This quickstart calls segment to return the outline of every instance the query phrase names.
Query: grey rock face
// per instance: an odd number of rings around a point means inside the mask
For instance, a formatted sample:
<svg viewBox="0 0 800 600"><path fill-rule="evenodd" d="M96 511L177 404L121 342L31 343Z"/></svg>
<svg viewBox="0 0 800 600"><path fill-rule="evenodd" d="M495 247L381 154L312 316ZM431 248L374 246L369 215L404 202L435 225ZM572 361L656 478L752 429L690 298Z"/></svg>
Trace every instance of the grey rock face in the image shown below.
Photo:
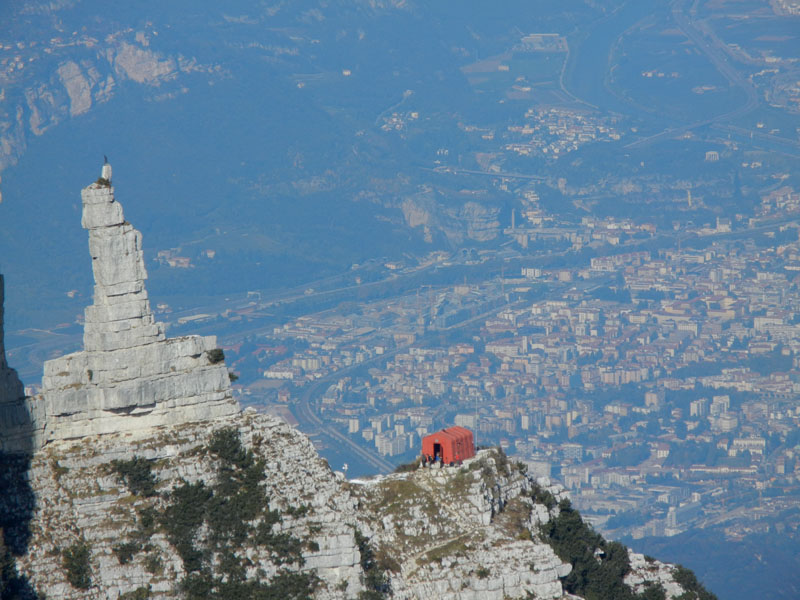
<svg viewBox="0 0 800 600"><path fill-rule="evenodd" d="M320 579L313 596L318 600L350 600L369 590L362 543L367 538L374 557L389 570L384 574L393 598L405 600L497 600L529 598L553 600L579 599L564 592L561 581L572 570L539 537L540 528L560 511L537 503L530 497L534 484L558 501L566 497L564 489L541 478L535 482L515 468L508 468L494 450L485 450L459 468L426 469L359 482L346 482L330 471L307 437L276 418L247 411L222 419L153 430L146 436L117 433L81 441L56 440L34 454L30 473L37 500L29 552L18 561L21 572L48 598L112 600L147 588L152 599L170 600L184 597L178 583L188 575L177 549L162 526L158 524L124 561L119 553L120 543L138 538L143 511L164 509L170 491L182 485L203 482L209 488L221 474L208 448L215 428L235 428L244 447L252 451L264 470L263 488L270 508L282 517L271 526L273 535L288 535L303 542L302 553L287 562L250 536L231 555L243 567L246 580L268 581L283 571L313 574ZM684 591L674 582L671 565L648 563L642 555L631 554L632 571L625 581L639 592L649 583L662 584L670 600L676 600ZM152 496L134 495L113 469L114 461L140 457L150 462L156 491ZM91 587L84 590L70 584L60 551L78 542L87 544ZM222 556L208 555L208 567L216 576ZM193 535L193 543L202 544L210 532L202 527Z"/></svg>
<svg viewBox="0 0 800 600"><path fill-rule="evenodd" d="M362 590L360 555L353 532L358 528L356 501L317 454L308 438L274 417L243 412L228 418L152 430L146 437L117 432L82 441L56 440L34 454L31 467L31 479L38 501L31 528L32 536L29 552L19 560L20 569L47 598L116 600L123 594L149 587L149 598L172 599L184 597L177 583L187 575L178 553L161 527L156 527L147 541L137 546L130 560L120 560L114 549L131 538L140 526L139 512L144 509L161 509L166 502L163 494L185 483L212 485L218 475L213 458L205 449L215 428L235 428L244 444L262 461L266 477L262 486L269 500L269 508L282 514L282 519L271 527L275 535L289 535L306 542L302 549L302 560L282 561L250 537L236 551L236 560L245 566L247 580L269 580L282 570L314 573L322 581L314 597L323 600L354 597ZM129 460L136 456L150 461L158 493L152 497L134 496L112 469L113 460ZM81 590L69 584L59 549L67 548L79 541L85 541L91 549L89 558L92 586ZM157 557L160 566L156 573L147 563ZM217 570L219 556L210 558L211 570ZM200 544L207 532L199 531L194 542ZM291 508L306 507L303 511L292 513Z"/></svg>
<svg viewBox="0 0 800 600"><path fill-rule="evenodd" d="M426 468L407 474L389 476L380 481L365 483L356 492L368 520L372 540L379 553L393 557L395 572L391 578L393 597L408 600L435 598L445 600L498 600L529 597L554 600L565 597L560 579L570 573L571 567L559 559L548 545L525 533L537 530L552 517L546 507L533 501L530 495L534 482L516 469L505 466L494 450L482 450L475 458L467 460L461 468ZM551 492L556 500L566 496L563 488L542 481L537 485Z"/></svg>
<svg viewBox="0 0 800 600"><path fill-rule="evenodd" d="M146 277L140 233L125 221L122 206L115 200L110 165L104 165L100 180L82 190L82 225L89 231L89 244L95 282L93 304L85 309L84 350L45 363L42 389L43 429L38 435L41 444L56 440L127 431L145 431L153 427L198 422L236 414L240 409L232 395L225 363L212 361L208 353L216 347L216 337L190 336L167 340L162 324L155 322L145 286Z"/></svg>
<svg viewBox="0 0 800 600"><path fill-rule="evenodd" d="M413 228L422 227L428 233L439 231L454 244L460 244L468 240L484 242L494 239L500 234L499 208L472 201L462 203L443 203L429 190L423 190L413 196L405 198L399 206L407 225Z"/></svg>
<svg viewBox="0 0 800 600"><path fill-rule="evenodd" d="M667 597L671 599L681 597L686 591L676 582L674 577L675 565L665 563L646 557L642 554L629 551L629 557L631 570L625 578L625 583L631 587L636 593L643 593L648 585L662 586Z"/></svg>
<svg viewBox="0 0 800 600"><path fill-rule="evenodd" d="M140 233L124 220L122 206L115 201L113 189L110 185L111 168L107 164L103 170L103 179L110 184L94 183L81 192L83 207L82 226L89 231L89 246L95 283L93 304L85 310L84 346L87 353L109 351L137 347L165 340L163 328L155 322L150 306L144 282L147 276L144 263Z"/></svg>

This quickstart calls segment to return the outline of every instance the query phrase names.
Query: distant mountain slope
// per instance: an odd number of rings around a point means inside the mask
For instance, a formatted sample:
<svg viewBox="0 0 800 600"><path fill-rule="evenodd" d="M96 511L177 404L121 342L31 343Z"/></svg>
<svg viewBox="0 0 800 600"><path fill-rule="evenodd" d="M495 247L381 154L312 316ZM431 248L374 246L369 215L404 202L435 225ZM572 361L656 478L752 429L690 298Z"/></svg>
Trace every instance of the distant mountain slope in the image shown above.
<svg viewBox="0 0 800 600"><path fill-rule="evenodd" d="M479 193L422 169L435 166L439 149L446 148L451 159L472 166L472 147L460 121L482 114L501 116L507 110L494 99L474 92L459 68L475 59L501 52L518 42L520 31L569 30L607 10L574 1L555 8L516 1L497 7L476 1L453 7L406 2L288 2L263 5L250 2L154 2L110 8L97 0L58 2L7 2L0 9L5 28L0 37L0 166L3 198L0 254L5 272L17 285L8 300L20 324L60 322L44 315L61 307L64 321L76 312L64 295L71 290L88 293L81 238L62 226L76 218L74 191L87 178L82 166L107 154L118 164L136 164L138 168L116 174L130 195L129 212L148 234L148 261L170 247L193 261L192 277L179 269L152 270L153 289L167 294L210 294L301 283L376 256L418 256L434 249L491 242L510 218L510 195Z"/></svg>

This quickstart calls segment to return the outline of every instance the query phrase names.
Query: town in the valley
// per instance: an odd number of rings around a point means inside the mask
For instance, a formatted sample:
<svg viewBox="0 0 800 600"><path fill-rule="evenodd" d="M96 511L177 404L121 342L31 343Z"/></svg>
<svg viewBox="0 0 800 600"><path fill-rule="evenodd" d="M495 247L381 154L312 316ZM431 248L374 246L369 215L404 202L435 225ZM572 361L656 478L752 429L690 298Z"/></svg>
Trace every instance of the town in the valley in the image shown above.
<svg viewBox="0 0 800 600"><path fill-rule="evenodd" d="M420 272L461 268L472 275L450 285L426 285L358 303L345 302L259 330L255 327L281 300L270 303L254 292L222 312L177 316L161 305L162 314L177 329L235 326L245 333L228 335L225 350L243 404L281 414L310 432L323 453L333 452L332 467L357 469L359 458L374 457L361 471L382 471L418 456L424 435L455 424L475 431L477 445L498 445L540 475L557 479L569 488L575 503L599 529L620 536L673 535L694 527L721 526L730 537L797 526L800 409L793 400L800 389L800 194L791 188L779 187L764 196L754 216L735 215L698 226L676 224L669 232L630 220L584 218L581 223L558 223L537 206L534 192L527 191L528 207L503 234L509 242L500 250L432 254L414 264L378 263L388 281L418 277ZM563 257L591 251L584 265L553 264L553 250L531 250L544 237L561 244ZM368 265L353 265L348 295L371 285L358 279ZM300 299L339 293L308 288L299 293Z"/></svg>

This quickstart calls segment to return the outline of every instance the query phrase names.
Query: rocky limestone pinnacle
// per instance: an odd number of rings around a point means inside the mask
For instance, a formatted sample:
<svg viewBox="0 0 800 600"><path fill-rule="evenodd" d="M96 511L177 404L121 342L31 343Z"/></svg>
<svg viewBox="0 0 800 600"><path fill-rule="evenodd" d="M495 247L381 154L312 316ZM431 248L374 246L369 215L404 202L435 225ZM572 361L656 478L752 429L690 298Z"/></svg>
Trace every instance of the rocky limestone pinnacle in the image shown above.
<svg viewBox="0 0 800 600"><path fill-rule="evenodd" d="M111 179L111 166L104 163L100 178L81 192L83 206L82 225L89 233L89 246L95 283L93 302L85 311L84 350L45 363L42 390L45 423L40 443L58 439L74 439L89 435L144 430L159 426L197 422L235 414L240 410L232 395L226 366L211 350L216 349L216 338L193 336L167 339L162 324L155 322L145 287L146 274L140 232L125 221L122 206L115 199Z"/></svg>
<svg viewBox="0 0 800 600"><path fill-rule="evenodd" d="M110 185L111 165L105 164L102 169L101 179L81 191L83 209L82 226L89 231L89 243L94 279L94 304L85 309L84 347L87 352L115 350L133 347L165 339L163 329L155 322L150 306L144 282L147 276L144 261L140 233L125 221L121 204L115 201L113 189Z"/></svg>

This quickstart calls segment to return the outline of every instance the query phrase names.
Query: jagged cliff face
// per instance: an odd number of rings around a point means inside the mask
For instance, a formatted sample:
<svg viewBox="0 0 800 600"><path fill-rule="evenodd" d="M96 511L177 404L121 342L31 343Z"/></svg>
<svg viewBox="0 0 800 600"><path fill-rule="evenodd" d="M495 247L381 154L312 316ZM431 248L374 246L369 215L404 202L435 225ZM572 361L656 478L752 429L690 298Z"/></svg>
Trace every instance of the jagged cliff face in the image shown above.
<svg viewBox="0 0 800 600"><path fill-rule="evenodd" d="M147 588L152 598L182 597L187 583L205 576L214 590L221 591L229 559L241 567L242 581L257 581L268 587L286 572L317 576L313 591L316 598L351 598L381 585L396 598L493 599L513 597L562 598L560 578L571 571L547 545L521 533L549 519L549 510L531 499L532 482L515 469L498 468L496 451L483 451L461 469L427 469L360 484L347 483L332 473L305 436L272 417L249 413L218 422L217 434L203 423L154 430L150 437L131 440L127 434L110 434L77 442L55 441L37 454L30 469L40 503L32 525L33 537L29 553L19 564L38 590L57 598L113 598ZM264 501L264 509L229 521L245 527L247 535L234 545L218 544L214 498L225 497L219 483L227 468L235 473L238 467L213 440L234 430L264 476L255 486ZM187 538L192 550L187 550L171 520L181 516L174 510L180 491L203 485L212 498L199 493L188 508L200 506L201 516ZM64 556L78 548L88 549L82 582L77 568L65 566ZM148 477L118 468L135 460L146 461ZM372 554L382 570L378 586L368 558ZM236 499L221 509L246 511ZM248 489L242 480L238 492ZM192 563L193 551L201 558Z"/></svg>
<svg viewBox="0 0 800 600"><path fill-rule="evenodd" d="M40 3L21 9L11 9L19 12L14 20L27 18L42 30L39 34L56 36L17 45L20 52L0 73L0 82L9 89L8 94L0 93L0 100L6 101L0 111L0 171L16 162L25 150L30 135L38 136L67 119L81 115L112 98L120 84L128 81L155 88L184 74L213 69L197 65L196 61L165 55L150 48L149 36L126 28L99 38L85 32L74 32L65 39L58 14L76 3ZM36 50L37 42L39 46L50 46L42 52Z"/></svg>
<svg viewBox="0 0 800 600"><path fill-rule="evenodd" d="M290 598L370 598L480 600L579 598L565 593L562 580L573 569L544 542L546 525L560 513L558 505L545 506L536 498L544 492L556 500L566 497L562 487L533 481L496 450L485 450L459 468L425 469L368 481L350 482L331 472L305 436L275 418L250 412L216 421L214 428L202 423L155 429L146 437L114 433L77 441L54 440L36 454L30 470L38 503L31 526L32 537L27 555L17 565L39 593L58 598L269 598L284 594ZM631 555L632 570L627 581L633 589L644 590L654 582L662 583L666 598L676 598L685 592L672 578L673 567Z"/></svg>
<svg viewBox="0 0 800 600"><path fill-rule="evenodd" d="M236 479L236 492L230 496L219 485L227 468L236 476L243 470L221 448L210 449L214 430L207 422L160 428L132 441L130 434L109 434L76 442L60 441L50 442L34 459L31 471L39 504L32 525L33 537L29 552L19 564L38 590L57 598L118 598L120 594L148 588L152 598L176 598L185 596L180 584L203 578L212 580L229 575L225 561L235 560L242 581L261 582L266 586L283 572L315 574L320 580L318 598L343 597L338 589L360 590L360 556L354 536L357 528L355 501L317 454L307 438L284 423L268 416L243 414L216 421L216 426L226 432L234 431L245 448L253 450L259 477L246 482ZM84 581L76 581L75 571L64 567L63 552L84 546L88 552ZM114 465L137 459L147 465L148 477L122 477ZM195 509L199 520L182 531L174 525ZM242 508L245 494L254 494L256 507ZM241 525L246 535L219 541ZM153 481L152 491L137 485L137 481ZM192 491L197 492L188 502L180 500Z"/></svg>
<svg viewBox="0 0 800 600"><path fill-rule="evenodd" d="M115 200L110 165L105 165L100 179L82 191L83 227L87 229L95 283L93 304L85 309L84 350L45 363L41 398L36 408L43 431L38 434L43 444L58 439L74 439L96 434L149 429L156 426L209 420L238 413L238 406L231 393L228 373L214 337L189 336L167 340L162 325L154 320L145 286L146 275L140 233L125 221L122 206Z"/></svg>
<svg viewBox="0 0 800 600"><path fill-rule="evenodd" d="M460 245L468 241L485 242L495 239L500 234L499 207L487 205L473 201L453 200L446 202L437 199L431 190L423 190L415 195L404 198L400 205L406 224L413 228L423 227L428 242L432 241L431 232L438 231L444 235L450 244Z"/></svg>
<svg viewBox="0 0 800 600"><path fill-rule="evenodd" d="M452 600L471 598L562 598L563 591L560 579L570 573L571 567L556 556L550 546L534 538L531 532L550 519L548 508L534 501L531 494L535 484L501 454L493 450L482 451L461 468L425 468L410 474L396 475L360 486L358 496L378 554L395 573L392 583L395 598L438 598ZM549 488L557 499L564 494L562 488L556 486Z"/></svg>

